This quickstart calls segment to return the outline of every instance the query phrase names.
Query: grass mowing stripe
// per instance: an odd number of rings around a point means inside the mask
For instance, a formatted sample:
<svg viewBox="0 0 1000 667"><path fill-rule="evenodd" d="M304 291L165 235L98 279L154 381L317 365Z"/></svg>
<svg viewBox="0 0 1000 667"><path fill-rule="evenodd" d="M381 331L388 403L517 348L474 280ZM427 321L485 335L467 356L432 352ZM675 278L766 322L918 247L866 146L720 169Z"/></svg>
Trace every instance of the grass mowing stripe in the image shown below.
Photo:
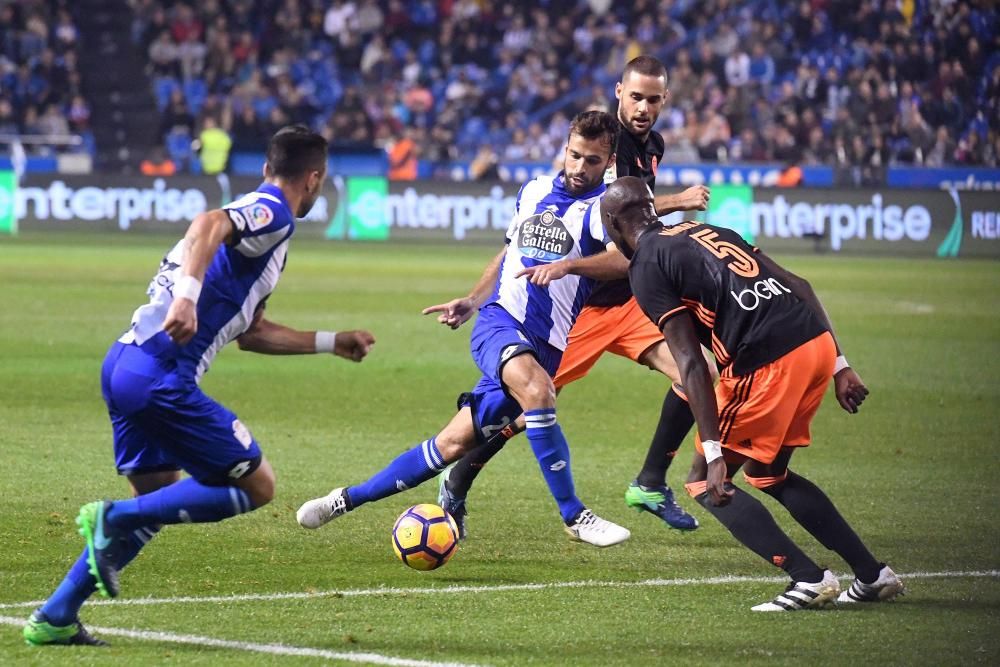
<svg viewBox="0 0 1000 667"><path fill-rule="evenodd" d="M396 667L478 667L468 663L438 662L400 658L371 653L361 653L341 652L304 647L298 647L281 644L265 644L217 639L216 638L156 631L135 630L92 626L88 629L103 635L124 637L133 639L223 648L266 654L318 658L368 664L386 665ZM24 624L24 619L5 616L0 616L0 624L20 626Z"/></svg>
<svg viewBox="0 0 1000 667"><path fill-rule="evenodd" d="M385 595L442 594L477 593L544 590L570 588L624 588L713 585L737 583L783 583L788 581L788 577L723 576L704 578L651 579L634 582L597 581L591 580L560 582L471 586L455 586L416 588L384 588L281 593L220 596L201 596L158 598L144 598L117 600L96 599L87 603L88 606L135 606L200 603L291 600L333 597L357 597ZM912 572L897 574L904 582L909 579L956 578L1000 578L1000 570L979 570L973 571ZM14 603L0 603L0 609L30 608L42 605L43 600ZM837 575L843 580L851 575Z"/></svg>

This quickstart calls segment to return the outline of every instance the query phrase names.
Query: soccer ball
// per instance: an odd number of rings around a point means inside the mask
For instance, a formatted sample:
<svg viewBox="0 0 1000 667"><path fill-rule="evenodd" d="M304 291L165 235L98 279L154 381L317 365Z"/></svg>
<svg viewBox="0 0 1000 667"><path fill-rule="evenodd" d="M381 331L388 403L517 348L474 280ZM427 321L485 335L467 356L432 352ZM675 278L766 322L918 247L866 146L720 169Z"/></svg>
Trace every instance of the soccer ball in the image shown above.
<svg viewBox="0 0 1000 667"><path fill-rule="evenodd" d="M392 532L393 549L402 562L412 568L423 571L435 569L445 564L457 550L458 540L458 530L454 520L442 507L432 504L418 504L404 511L395 522Z"/></svg>

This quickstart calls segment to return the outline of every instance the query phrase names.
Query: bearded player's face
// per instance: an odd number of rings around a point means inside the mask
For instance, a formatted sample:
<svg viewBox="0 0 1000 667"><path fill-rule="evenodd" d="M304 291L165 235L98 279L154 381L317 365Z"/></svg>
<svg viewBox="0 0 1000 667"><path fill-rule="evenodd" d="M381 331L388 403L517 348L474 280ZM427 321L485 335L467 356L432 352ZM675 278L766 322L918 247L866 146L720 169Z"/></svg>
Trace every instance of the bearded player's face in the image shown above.
<svg viewBox="0 0 1000 667"><path fill-rule="evenodd" d="M665 77L645 75L631 70L622 81L616 84L616 96L619 100L618 113L619 120L631 134L644 138L650 131L657 120L666 100L667 93Z"/></svg>
<svg viewBox="0 0 1000 667"><path fill-rule="evenodd" d="M573 194L578 195L586 193L596 188L603 182L604 174L607 168L613 165L614 157L606 137L600 137L593 139L587 139L577 133L570 133L566 147L564 167L566 188Z"/></svg>

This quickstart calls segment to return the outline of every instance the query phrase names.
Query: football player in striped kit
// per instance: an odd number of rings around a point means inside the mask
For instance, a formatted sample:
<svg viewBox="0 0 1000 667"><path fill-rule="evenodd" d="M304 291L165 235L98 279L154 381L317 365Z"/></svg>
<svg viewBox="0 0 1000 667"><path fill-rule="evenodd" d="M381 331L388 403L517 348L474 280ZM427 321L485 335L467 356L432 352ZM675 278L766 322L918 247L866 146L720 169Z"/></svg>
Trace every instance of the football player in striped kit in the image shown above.
<svg viewBox="0 0 1000 667"><path fill-rule="evenodd" d="M556 176L541 176L523 185L518 195L514 217L507 231L505 248L494 258L469 296L428 309L460 324L479 311L471 339L472 356L483 375L473 390L461 396L459 411L441 431L393 460L388 466L363 483L334 489L327 495L304 503L296 515L301 526L314 529L357 507L413 487L434 477L446 466L524 413L529 441L570 537L598 546L608 546L627 540L630 531L595 515L576 495L570 464L569 448L557 420L555 387L552 380L559 365L569 332L595 280L621 276L623 259L606 237L596 203L605 191L604 172L613 165L620 125L612 115L592 110L576 116L571 123L563 171ZM549 272L555 262L571 271L554 278Z"/></svg>
<svg viewBox="0 0 1000 667"><path fill-rule="evenodd" d="M150 301L134 311L131 326L109 349L102 368L101 386L112 424L116 468L129 482L134 498L85 504L76 519L87 546L53 595L31 616L22 633L29 644L105 645L79 624L79 608L97 590L107 597L118 596L120 572L165 524L217 522L259 508L273 500L275 475L252 434L234 413L205 394L198 384L222 346L236 339L241 349L266 354L332 353L358 362L366 356L375 340L367 331L328 332L295 330L264 318L264 307L285 266L289 241L295 230L295 218L306 216L319 196L326 173L327 142L303 126L289 126L276 133L268 145L263 182L257 190L220 209L201 214L193 220L184 238L165 256L147 291ZM190 475L181 480L181 469Z"/></svg>

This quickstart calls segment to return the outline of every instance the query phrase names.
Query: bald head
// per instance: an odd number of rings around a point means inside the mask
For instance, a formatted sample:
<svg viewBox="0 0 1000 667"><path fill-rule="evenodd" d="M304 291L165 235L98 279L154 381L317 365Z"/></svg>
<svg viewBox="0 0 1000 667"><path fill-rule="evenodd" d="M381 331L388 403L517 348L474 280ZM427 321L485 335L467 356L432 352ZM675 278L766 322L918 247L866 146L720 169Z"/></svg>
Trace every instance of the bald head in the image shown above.
<svg viewBox="0 0 1000 667"><path fill-rule="evenodd" d="M608 186L602 201L602 210L621 216L629 209L633 207L644 208L647 203L654 201L651 193L645 182L636 176L625 176L614 181Z"/></svg>
<svg viewBox="0 0 1000 667"><path fill-rule="evenodd" d="M622 253L627 257L632 257L638 237L647 226L659 220L655 212L652 193L644 181L634 176L628 176L617 179L609 185L601 201L602 220L609 235Z"/></svg>

